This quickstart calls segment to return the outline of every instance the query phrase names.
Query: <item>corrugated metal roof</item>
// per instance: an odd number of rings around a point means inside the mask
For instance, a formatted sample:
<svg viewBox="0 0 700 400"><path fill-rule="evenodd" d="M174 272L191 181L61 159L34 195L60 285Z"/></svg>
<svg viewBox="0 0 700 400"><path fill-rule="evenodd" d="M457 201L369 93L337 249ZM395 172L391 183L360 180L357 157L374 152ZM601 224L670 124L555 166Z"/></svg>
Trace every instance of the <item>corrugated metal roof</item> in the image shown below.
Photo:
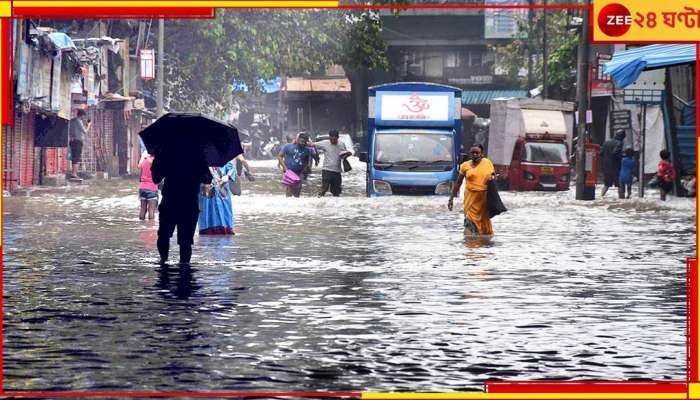
<svg viewBox="0 0 700 400"><path fill-rule="evenodd" d="M604 64L603 68L603 72L610 75L617 86L623 88L631 84L636 81L643 70L648 69L660 68L672 65L695 62L696 58L696 44L656 44L631 49L613 54L612 60Z"/></svg>
<svg viewBox="0 0 700 400"><path fill-rule="evenodd" d="M288 78L287 83L287 92L351 92L351 85L349 80L345 78L327 79L310 79L298 78Z"/></svg>
<svg viewBox="0 0 700 400"><path fill-rule="evenodd" d="M471 104L489 104L494 98L507 97L527 97L527 91L523 90L503 90L481 91L468 91L466 90L462 92L462 104L466 105Z"/></svg>

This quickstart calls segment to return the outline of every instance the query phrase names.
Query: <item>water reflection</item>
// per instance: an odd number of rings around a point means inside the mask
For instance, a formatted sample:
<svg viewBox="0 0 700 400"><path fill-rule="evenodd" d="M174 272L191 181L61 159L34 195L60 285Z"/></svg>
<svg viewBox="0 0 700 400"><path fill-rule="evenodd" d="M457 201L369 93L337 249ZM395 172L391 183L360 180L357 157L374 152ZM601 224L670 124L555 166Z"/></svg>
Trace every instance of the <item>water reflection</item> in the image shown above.
<svg viewBox="0 0 700 400"><path fill-rule="evenodd" d="M273 163L258 163L255 182L244 182L244 196L234 198L237 236L196 236L192 266L186 270L177 265L156 266L156 224L139 221L135 181L118 180L93 184L89 190L55 192L28 198L4 199L4 383L6 390L76 390L185 391L189 390L296 391L318 390L411 391L481 391L483 379L503 378L520 379L566 378L593 379L685 379L685 257L695 253L695 205L691 199L617 201L609 198L586 203L574 202L572 193L501 193L509 211L494 219L494 237L465 238L460 212L446 213L443 198L364 198L364 171L357 164L344 179L343 197L285 199ZM311 195L320 183L320 174L312 174L307 189Z"/></svg>
<svg viewBox="0 0 700 400"><path fill-rule="evenodd" d="M169 298L168 292L179 299L185 300L190 298L194 292L200 288L195 282L193 273L195 270L188 264L178 264L174 266L168 264L164 264L159 267L157 287L163 290L160 292L165 298Z"/></svg>
<svg viewBox="0 0 700 400"><path fill-rule="evenodd" d="M466 234L465 236L464 243L465 247L471 249L476 249L490 247L494 244L492 235L476 235Z"/></svg>

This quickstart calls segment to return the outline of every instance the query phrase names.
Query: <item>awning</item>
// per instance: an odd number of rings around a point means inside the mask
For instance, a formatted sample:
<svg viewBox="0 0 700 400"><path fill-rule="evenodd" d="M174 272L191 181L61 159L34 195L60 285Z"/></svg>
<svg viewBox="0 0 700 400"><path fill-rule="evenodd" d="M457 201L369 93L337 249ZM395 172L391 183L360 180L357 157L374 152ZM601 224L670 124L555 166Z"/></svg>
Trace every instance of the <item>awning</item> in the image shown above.
<svg viewBox="0 0 700 400"><path fill-rule="evenodd" d="M332 78L310 79L295 77L291 77L287 79L286 86L286 90L289 92L351 92L351 82L346 78Z"/></svg>
<svg viewBox="0 0 700 400"><path fill-rule="evenodd" d="M466 90L462 92L462 104L466 105L469 104L490 104L492 100L496 98L527 97L528 92L524 90L497 90L475 91L470 91Z"/></svg>
<svg viewBox="0 0 700 400"><path fill-rule="evenodd" d="M65 50L74 50L76 47L70 37L64 33L58 32L48 33L48 36L56 47L60 50L64 51Z"/></svg>
<svg viewBox="0 0 700 400"><path fill-rule="evenodd" d="M626 87L636 81L643 70L655 69L679 64L692 63L696 61L696 44L659 44L639 47L615 53L612 60L603 65L603 73L611 76L616 86L622 88Z"/></svg>

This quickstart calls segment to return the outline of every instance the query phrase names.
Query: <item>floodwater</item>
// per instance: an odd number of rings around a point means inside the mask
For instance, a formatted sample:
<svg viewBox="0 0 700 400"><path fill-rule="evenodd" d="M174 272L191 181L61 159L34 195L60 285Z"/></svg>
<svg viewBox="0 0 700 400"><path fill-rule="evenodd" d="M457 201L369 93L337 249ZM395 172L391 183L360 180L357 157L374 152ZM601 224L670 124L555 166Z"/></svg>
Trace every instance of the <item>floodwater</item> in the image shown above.
<svg viewBox="0 0 700 400"><path fill-rule="evenodd" d="M4 387L8 391L480 391L485 379L685 379L686 257L696 255L695 199L672 198L663 204L654 190L645 199L617 200L614 192L592 202L575 202L574 191L555 193L501 193L508 212L492 220L496 234L492 239L464 240L460 210L446 211L446 197L364 198L364 165L357 163L345 179L344 198L312 198L321 173L315 173L300 199L285 199L273 161L253 162L254 182L244 182L244 196L234 198L237 236L196 237L192 269L158 266L155 245L157 224L137 220L136 180L119 179L3 200L4 290Z"/></svg>

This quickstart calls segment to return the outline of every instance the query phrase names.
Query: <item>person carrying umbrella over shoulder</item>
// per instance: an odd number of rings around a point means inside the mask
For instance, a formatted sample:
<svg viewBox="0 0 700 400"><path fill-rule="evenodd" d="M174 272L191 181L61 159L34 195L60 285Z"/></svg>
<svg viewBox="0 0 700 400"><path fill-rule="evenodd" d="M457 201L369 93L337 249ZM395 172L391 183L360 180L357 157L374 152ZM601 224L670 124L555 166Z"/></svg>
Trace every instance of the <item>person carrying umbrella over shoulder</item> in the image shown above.
<svg viewBox="0 0 700 400"><path fill-rule="evenodd" d="M163 181L162 200L159 209L159 224L157 245L161 263L167 262L169 254L169 241L177 227L177 240L180 247L180 263L189 264L191 257L193 240L199 215L199 195L202 184L211 184L212 178L209 167L221 167L243 153L237 129L229 124L200 113L172 112L163 116L138 133L149 152L155 156L151 169L154 184Z"/></svg>
<svg viewBox="0 0 700 400"><path fill-rule="evenodd" d="M199 206L200 184L210 184L212 179L206 160L202 157L196 157L190 161L185 161L193 155L180 153L179 157L170 156L166 157L156 155L152 165L153 182L159 183L164 180L162 194L162 200L159 208L159 223L157 245L161 264L167 262L169 254L170 239L177 227L177 242L179 246L180 263L188 264L191 260L193 240L200 211Z"/></svg>

